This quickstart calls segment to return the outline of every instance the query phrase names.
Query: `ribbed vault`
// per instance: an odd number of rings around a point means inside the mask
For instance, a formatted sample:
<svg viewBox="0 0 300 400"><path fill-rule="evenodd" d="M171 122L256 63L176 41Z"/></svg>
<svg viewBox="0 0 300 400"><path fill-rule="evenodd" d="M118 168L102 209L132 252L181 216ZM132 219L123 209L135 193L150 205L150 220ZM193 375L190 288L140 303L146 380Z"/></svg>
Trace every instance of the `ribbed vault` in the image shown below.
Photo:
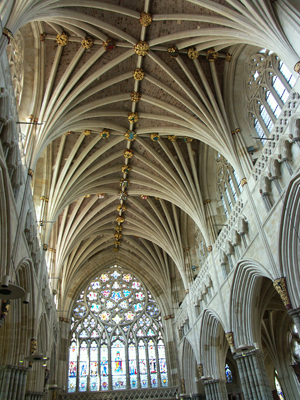
<svg viewBox="0 0 300 400"><path fill-rule="evenodd" d="M241 179L245 175L238 157L239 152L231 132L238 127L231 125L232 117L226 108L224 89L231 57L229 53L235 45L250 44L271 49L293 65L299 59L282 33L269 0L264 0L258 4L252 2L194 0L157 2L148 0L129 1L81 1L79 7L69 0L57 1L51 0L29 1L16 0L12 7L6 5L3 23L13 33L30 23L35 42L34 93L30 118L39 124L30 124L23 131L26 162L34 172L33 187L44 243L56 250L50 275L62 278L60 287L67 297L73 290L74 284L98 269L120 260L127 260L132 267L156 282L161 291L167 290L169 301L171 294L171 266L175 267L186 289L189 282L184 259L182 229L187 220L192 221L200 231L206 246L210 247L216 236L208 226L208 216L203 204L208 192L208 177L203 178L203 171L207 171L207 159L200 156L209 147L222 154L233 165ZM140 40L150 45L146 55L136 52L134 48ZM153 19L149 24L143 22L142 12ZM24 114L19 117L24 121L28 116ZM125 135L128 130L130 140L126 140Z"/></svg>

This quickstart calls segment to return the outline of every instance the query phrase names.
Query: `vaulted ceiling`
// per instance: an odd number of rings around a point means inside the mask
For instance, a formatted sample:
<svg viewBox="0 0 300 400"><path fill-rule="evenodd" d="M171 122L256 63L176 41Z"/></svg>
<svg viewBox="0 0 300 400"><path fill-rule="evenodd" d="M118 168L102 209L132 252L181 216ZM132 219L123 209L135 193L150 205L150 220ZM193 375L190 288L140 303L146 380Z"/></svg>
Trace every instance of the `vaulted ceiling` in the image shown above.
<svg viewBox="0 0 300 400"><path fill-rule="evenodd" d="M51 275L63 277L61 289L69 296L87 276L113 262L128 264L148 280L156 282L157 292L171 291L170 276L180 275L184 288L188 287L189 277L186 271L184 248L188 246L188 228L193 225L200 230L207 247L213 243L214 235L207 221L208 211L203 203L208 197L208 180L213 179L209 161L216 150L231 162L239 174L243 174L231 132L237 125L229 100L234 76L230 61L236 45L249 44L274 49L293 58L293 51L278 33L278 24L270 2L190 0L155 1L151 0L67 1L48 1L19 0L14 2L6 25L14 34L19 29L24 32L29 23L35 40L33 76L33 98L30 112L40 125L31 125L25 133L24 147L28 164L34 172L33 186L36 205L41 220L46 221L42 230L44 242L56 250Z"/></svg>

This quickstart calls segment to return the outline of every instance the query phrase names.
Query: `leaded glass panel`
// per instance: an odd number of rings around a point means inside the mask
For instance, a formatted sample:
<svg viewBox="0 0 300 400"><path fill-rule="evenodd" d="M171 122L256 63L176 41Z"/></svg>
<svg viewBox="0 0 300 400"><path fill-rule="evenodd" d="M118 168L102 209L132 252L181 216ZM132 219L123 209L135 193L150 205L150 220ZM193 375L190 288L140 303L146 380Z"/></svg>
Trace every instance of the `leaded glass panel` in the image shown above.
<svg viewBox="0 0 300 400"><path fill-rule="evenodd" d="M114 390L168 386L168 380L164 345L161 331L162 325L162 320L159 309L153 297L142 282L130 273L117 266L113 267L93 279L80 294L75 304L72 319L72 337L69 355L69 381L68 392L82 391ZM79 387L75 386L78 378Z"/></svg>

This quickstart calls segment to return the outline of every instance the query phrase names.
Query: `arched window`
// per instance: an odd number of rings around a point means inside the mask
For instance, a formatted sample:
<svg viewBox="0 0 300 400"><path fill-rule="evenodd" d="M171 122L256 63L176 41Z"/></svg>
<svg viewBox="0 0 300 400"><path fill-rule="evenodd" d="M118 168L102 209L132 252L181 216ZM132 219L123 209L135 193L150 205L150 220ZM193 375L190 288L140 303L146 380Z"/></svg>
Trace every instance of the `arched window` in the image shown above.
<svg viewBox="0 0 300 400"><path fill-rule="evenodd" d="M104 273L94 278L80 294L74 307L71 326L71 340L69 354L69 373L68 392L129 389L159 387L168 387L168 379L165 350L163 336L161 317L158 307L153 297L144 284L131 274L117 266L113 266Z"/></svg>
<svg viewBox="0 0 300 400"><path fill-rule="evenodd" d="M226 383L232 383L233 381L233 377L232 372L227 362L225 365L225 369Z"/></svg>
<svg viewBox="0 0 300 400"><path fill-rule="evenodd" d="M277 394L280 400L284 400L283 392L278 378L277 372L275 369L275 385L277 393Z"/></svg>
<svg viewBox="0 0 300 400"><path fill-rule="evenodd" d="M232 166L228 162L220 153L218 153L216 159L217 168L216 166L217 178L217 183L221 196L220 198L223 206L226 218L232 209L237 200L238 196L241 191L241 184L236 172Z"/></svg>
<svg viewBox="0 0 300 400"><path fill-rule="evenodd" d="M250 124L254 127L262 144L264 145L269 135L273 129L274 125L282 110L282 108L289 96L291 90L297 81L283 62L279 58L276 54L263 48L261 51L250 56L247 67L247 78L246 83L247 89L249 117Z"/></svg>

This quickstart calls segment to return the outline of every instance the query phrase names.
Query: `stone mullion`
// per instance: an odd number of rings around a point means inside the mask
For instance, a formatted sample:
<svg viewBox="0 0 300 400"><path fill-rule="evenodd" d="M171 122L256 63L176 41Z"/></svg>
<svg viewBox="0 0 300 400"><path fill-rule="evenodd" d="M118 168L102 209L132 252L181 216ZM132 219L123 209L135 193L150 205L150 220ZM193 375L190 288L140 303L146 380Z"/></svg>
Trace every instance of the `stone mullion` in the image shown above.
<svg viewBox="0 0 300 400"><path fill-rule="evenodd" d="M111 356L111 346L108 346L108 390L112 390L112 373Z"/></svg>
<svg viewBox="0 0 300 400"><path fill-rule="evenodd" d="M87 391L90 391L90 343L88 346L88 354L87 369Z"/></svg>
<svg viewBox="0 0 300 400"><path fill-rule="evenodd" d="M161 383L160 365L159 361L158 352L158 345L156 342L155 346L156 362L157 369L157 373L158 387L161 387L162 386Z"/></svg>
<svg viewBox="0 0 300 400"><path fill-rule="evenodd" d="M151 376L150 371L149 358L148 345L148 341L146 341L146 345L147 344L145 347L146 353L146 358L147 374L148 384L148 388L151 388Z"/></svg>
<svg viewBox="0 0 300 400"><path fill-rule="evenodd" d="M140 371L139 354L139 347L137 344L136 349L136 359L137 375L137 388L141 388Z"/></svg>
<svg viewBox="0 0 300 400"><path fill-rule="evenodd" d="M80 363L80 356L79 358L80 350L80 342L78 339L78 345L77 362L77 366L76 383L76 392L80 391L79 390L79 379Z"/></svg>
<svg viewBox="0 0 300 400"><path fill-rule="evenodd" d="M126 389L130 389L130 376L129 371L130 373L129 368L129 358L128 349L129 351L128 342L125 346L125 355L126 371Z"/></svg>

